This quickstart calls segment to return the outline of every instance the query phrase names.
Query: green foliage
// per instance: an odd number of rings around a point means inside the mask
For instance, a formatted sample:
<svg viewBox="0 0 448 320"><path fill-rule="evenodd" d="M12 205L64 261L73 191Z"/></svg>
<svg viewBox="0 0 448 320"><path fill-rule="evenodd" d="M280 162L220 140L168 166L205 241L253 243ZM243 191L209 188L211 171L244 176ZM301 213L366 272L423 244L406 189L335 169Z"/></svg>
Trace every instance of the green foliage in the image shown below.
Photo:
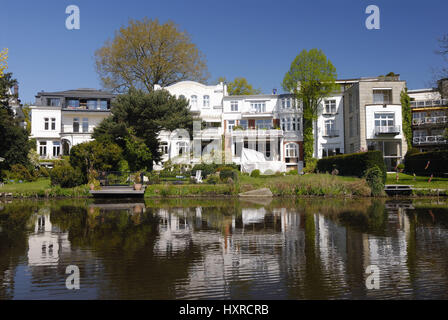
<svg viewBox="0 0 448 320"><path fill-rule="evenodd" d="M145 166L147 170L152 170L153 161L158 162L162 159L159 150L159 144L158 135L162 129L172 131L178 129L184 129L191 135L193 124L193 118L189 109L189 105L187 100L183 98L177 98L165 90L158 90L147 93L141 90L131 89L127 94L119 95L112 108L112 116L104 120L95 130L93 134L93 138L100 141L107 141L119 145L124 151L123 155L128 162L130 167L135 167L143 170ZM139 146L143 147L143 142L146 146L143 151L137 151Z"/></svg>
<svg viewBox="0 0 448 320"><path fill-rule="evenodd" d="M383 183L386 181L387 171L381 151L370 151L368 152L340 155L329 157L318 160L317 165L317 170L320 172L331 172L335 169L339 170L339 175L346 176L353 176L362 177L367 169L377 166L382 172L382 179Z"/></svg>
<svg viewBox="0 0 448 320"><path fill-rule="evenodd" d="M84 184L86 182L80 168L74 168L68 163L64 161L64 162L59 163L52 169L50 173L51 183L52 186L59 186L63 188L70 188Z"/></svg>
<svg viewBox="0 0 448 320"><path fill-rule="evenodd" d="M253 95L260 94L262 90L256 89L254 89L252 85L248 83L247 79L243 77L237 77L232 81L227 84L227 88L229 96L246 95Z"/></svg>
<svg viewBox="0 0 448 320"><path fill-rule="evenodd" d="M238 171L237 171L231 167L222 167L219 172L219 176L222 181L226 181L230 178L235 182L236 180L237 182L239 177L238 175Z"/></svg>
<svg viewBox="0 0 448 320"><path fill-rule="evenodd" d="M47 168L43 166L40 166L38 170L38 174L40 178L41 177L47 178L51 175L50 174Z"/></svg>
<svg viewBox="0 0 448 320"><path fill-rule="evenodd" d="M218 184L220 182L220 178L214 175L210 175L206 180L206 183L209 184Z"/></svg>
<svg viewBox="0 0 448 320"><path fill-rule="evenodd" d="M311 49L310 51L304 50L295 58L284 78L282 86L285 90L293 93L298 101L301 101L303 105L303 122L304 142L303 146L304 150L304 159L305 165L312 158L314 148L313 121L317 119L322 100L327 97L339 88L335 81L337 77L336 69L321 50L315 49Z"/></svg>
<svg viewBox="0 0 448 320"><path fill-rule="evenodd" d="M90 170L103 171L116 171L122 158L122 149L117 145L113 143L105 141L95 141L87 142L76 145L70 150L70 163L73 168L79 169L83 177L83 181L87 181L87 176Z"/></svg>
<svg viewBox="0 0 448 320"><path fill-rule="evenodd" d="M5 170L3 173L6 179L6 180L23 181L29 181L27 182L35 181L37 178L29 169L21 164L16 164L11 166L10 170Z"/></svg>
<svg viewBox="0 0 448 320"><path fill-rule="evenodd" d="M252 171L250 175L252 177L256 178L260 176L260 170L256 169Z"/></svg>
<svg viewBox="0 0 448 320"><path fill-rule="evenodd" d="M298 175L298 170L291 170L287 172L286 175Z"/></svg>
<svg viewBox="0 0 448 320"><path fill-rule="evenodd" d="M402 108L402 124L403 132L405 136L408 148L409 149L413 148L412 147L412 113L410 104L411 100L407 92L407 88L406 88L401 92L400 97Z"/></svg>
<svg viewBox="0 0 448 320"><path fill-rule="evenodd" d="M317 163L318 160L314 158L310 158L306 164L306 166L303 171L306 173L314 173L316 171Z"/></svg>
<svg viewBox="0 0 448 320"><path fill-rule="evenodd" d="M366 170L364 176L371 190L372 197L373 196L380 196L384 194L384 188L383 173L381 169L376 165Z"/></svg>
<svg viewBox="0 0 448 320"><path fill-rule="evenodd" d="M428 176L432 174L435 176L442 176L448 172L448 150L440 150L442 151L425 152L421 153L407 154L405 158L405 170L406 172L423 176ZM430 162L427 169L425 169L429 161Z"/></svg>

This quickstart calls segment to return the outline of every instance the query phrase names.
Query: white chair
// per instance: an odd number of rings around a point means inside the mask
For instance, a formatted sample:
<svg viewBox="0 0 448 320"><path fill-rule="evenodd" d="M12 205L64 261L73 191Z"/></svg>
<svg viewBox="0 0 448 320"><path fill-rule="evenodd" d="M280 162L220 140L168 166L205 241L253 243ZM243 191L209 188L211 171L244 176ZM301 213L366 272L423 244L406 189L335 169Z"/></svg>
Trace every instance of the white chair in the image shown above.
<svg viewBox="0 0 448 320"><path fill-rule="evenodd" d="M201 170L197 170L196 173L195 179L197 183L202 183L202 172Z"/></svg>

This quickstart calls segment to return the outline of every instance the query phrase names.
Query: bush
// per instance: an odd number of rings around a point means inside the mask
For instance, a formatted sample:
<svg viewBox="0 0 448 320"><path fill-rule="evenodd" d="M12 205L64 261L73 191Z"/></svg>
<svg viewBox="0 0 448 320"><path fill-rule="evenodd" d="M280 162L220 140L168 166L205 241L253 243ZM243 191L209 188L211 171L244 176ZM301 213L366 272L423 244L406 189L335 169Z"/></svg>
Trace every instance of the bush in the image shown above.
<svg viewBox="0 0 448 320"><path fill-rule="evenodd" d="M230 167L225 167L221 169L219 173L219 176L222 181L227 181L228 178L230 178L234 181L238 179L238 172L232 168Z"/></svg>
<svg viewBox="0 0 448 320"><path fill-rule="evenodd" d="M206 182L209 184L217 184L219 181L220 180L219 177L215 176L216 175L212 175L210 176L206 179Z"/></svg>
<svg viewBox="0 0 448 320"><path fill-rule="evenodd" d="M372 197L373 196L379 196L383 195L384 191L384 183L382 179L382 171L378 166L374 166L371 168L367 169L364 175L365 178L371 190Z"/></svg>
<svg viewBox="0 0 448 320"><path fill-rule="evenodd" d="M12 179L26 181L32 181L36 180L36 178L26 167L21 164L16 164L11 166L11 171L10 169L11 177Z"/></svg>
<svg viewBox="0 0 448 320"><path fill-rule="evenodd" d="M387 175L386 166L381 151L370 151L368 152L340 155L329 157L318 160L317 165L318 172L331 172L335 169L339 170L339 175L346 176L352 176L363 177L367 170L376 166L381 170L383 183L385 183Z"/></svg>
<svg viewBox="0 0 448 320"><path fill-rule="evenodd" d="M314 158L310 158L306 163L306 167L302 170L306 173L314 173L316 170L318 160Z"/></svg>
<svg viewBox="0 0 448 320"><path fill-rule="evenodd" d="M51 183L52 186L59 186L63 188L70 188L84 184L87 181L84 181L84 177L79 168L74 169L68 162L64 162L57 165L52 169L50 173Z"/></svg>
<svg viewBox="0 0 448 320"><path fill-rule="evenodd" d="M260 170L256 169L252 171L250 175L251 177L255 177L256 178L260 176Z"/></svg>
<svg viewBox="0 0 448 320"><path fill-rule="evenodd" d="M47 168L43 166L40 166L38 170L38 173L40 177L49 177L50 175L50 174Z"/></svg>
<svg viewBox="0 0 448 320"><path fill-rule="evenodd" d="M405 171L411 174L416 173L414 174L423 176L427 175L442 176L448 172L448 150L441 150L443 151L438 151L419 153L410 154L406 154L405 161ZM429 167L425 170L429 160Z"/></svg>
<svg viewBox="0 0 448 320"><path fill-rule="evenodd" d="M286 173L288 175L298 175L298 170L291 170Z"/></svg>

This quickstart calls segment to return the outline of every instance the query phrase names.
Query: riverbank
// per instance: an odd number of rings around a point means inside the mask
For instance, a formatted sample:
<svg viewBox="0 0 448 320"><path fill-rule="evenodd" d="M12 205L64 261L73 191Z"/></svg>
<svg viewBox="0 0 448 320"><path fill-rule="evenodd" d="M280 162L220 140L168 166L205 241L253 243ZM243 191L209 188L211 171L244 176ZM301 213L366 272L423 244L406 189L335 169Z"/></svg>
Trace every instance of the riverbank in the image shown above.
<svg viewBox="0 0 448 320"><path fill-rule="evenodd" d="M155 184L146 186L145 198L186 197L237 197L239 193L264 188L268 188L275 197L288 196L347 197L370 197L370 189L365 180L354 177L335 176L328 174L309 174L302 176L294 175L253 177L241 175L236 182L212 184ZM51 186L49 179L40 179L33 182L7 184L0 188L0 198L10 197L15 198L90 198L89 187L85 185L72 188L63 188L56 186ZM401 184L412 185L414 188L412 196L448 196L448 178L433 178L430 183L428 177L416 177L415 182L413 176L401 174L397 183L395 174L388 174L386 184Z"/></svg>

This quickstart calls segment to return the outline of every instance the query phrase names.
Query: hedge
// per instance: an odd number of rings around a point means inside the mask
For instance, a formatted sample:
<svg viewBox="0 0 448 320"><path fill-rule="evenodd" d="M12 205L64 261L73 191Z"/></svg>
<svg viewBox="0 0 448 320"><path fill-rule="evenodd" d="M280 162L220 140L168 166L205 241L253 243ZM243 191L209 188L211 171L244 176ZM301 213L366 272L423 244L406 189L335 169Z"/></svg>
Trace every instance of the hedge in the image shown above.
<svg viewBox="0 0 448 320"><path fill-rule="evenodd" d="M331 173L335 168L339 171L338 175L347 176L352 176L363 177L366 171L376 165L382 171L383 183L386 181L387 171L383 156L381 151L368 151L368 152L349 154L340 155L324 158L317 161L317 170L320 172L327 172Z"/></svg>
<svg viewBox="0 0 448 320"><path fill-rule="evenodd" d="M418 153L411 154L407 154L405 158L405 171L408 173L423 176L427 175L428 176L432 174L435 176L442 176L446 173L448 173L448 150L443 150L441 151L437 151ZM429 167L425 170L429 160Z"/></svg>

